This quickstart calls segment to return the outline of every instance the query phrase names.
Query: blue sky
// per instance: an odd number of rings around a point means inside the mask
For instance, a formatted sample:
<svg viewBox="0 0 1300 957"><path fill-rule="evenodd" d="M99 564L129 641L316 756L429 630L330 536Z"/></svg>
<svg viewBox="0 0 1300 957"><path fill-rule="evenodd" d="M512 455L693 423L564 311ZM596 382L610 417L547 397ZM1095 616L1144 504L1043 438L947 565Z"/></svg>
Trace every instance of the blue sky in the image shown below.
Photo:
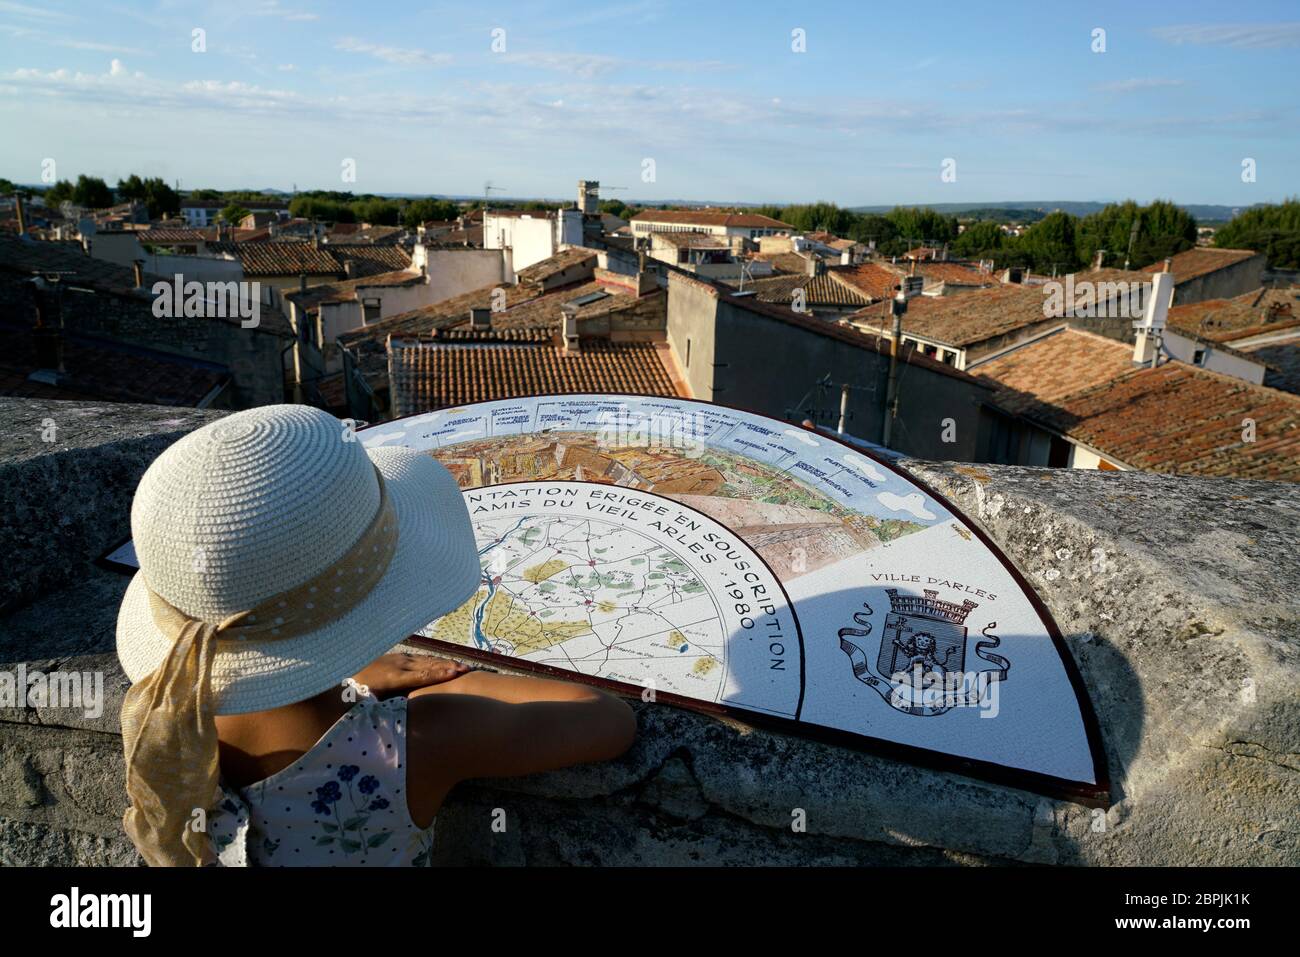
<svg viewBox="0 0 1300 957"><path fill-rule="evenodd" d="M1294 3L884 4L631 0L602 4L559 2L402 3L223 0L219 3L0 1L0 177L38 183L44 159L54 159L58 177L158 175L189 188L330 188L366 192L480 194L488 179L513 196L572 197L579 177L599 178L612 198L785 202L831 200L842 204L1175 198L1179 202L1242 205L1300 194L1300 6ZM1257 182L1242 183L1242 159L1256 160ZM1095 28L1105 29L1105 53L1092 52ZM193 30L205 30L206 52L193 52ZM342 182L343 161L355 160L356 181ZM940 179L944 160L955 160L955 182ZM794 30L803 30L806 52L794 52Z"/></svg>

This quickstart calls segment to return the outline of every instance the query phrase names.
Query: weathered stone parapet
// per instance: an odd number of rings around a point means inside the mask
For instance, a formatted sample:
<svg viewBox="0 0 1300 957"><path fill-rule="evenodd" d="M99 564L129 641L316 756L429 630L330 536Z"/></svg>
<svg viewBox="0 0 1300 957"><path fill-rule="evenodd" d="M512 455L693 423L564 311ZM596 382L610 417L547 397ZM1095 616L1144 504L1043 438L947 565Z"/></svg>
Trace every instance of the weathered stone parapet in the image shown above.
<svg viewBox="0 0 1300 957"><path fill-rule="evenodd" d="M1139 864L1300 864L1300 616L1295 531L1300 525L1300 486L1114 473L904 462L906 468L947 496L1008 553L1055 615L1097 711L1115 795L1109 811L1088 807L659 705L637 703L640 733L633 751L618 761L508 781L477 782L457 788L439 818L438 855L446 863ZM137 860L119 825L125 804L117 713L126 684L113 656L115 611L128 579L89 562L125 532L130 493L148 461L176 435L207 420L203 413L110 405L100 418L51 403L55 420L86 424L53 450L5 435L0 454L8 505L34 510L30 496L51 496L74 515L67 532L26 550L27 561L56 563L58 571L28 568L22 603L0 618L0 661L104 672L107 702L98 718L39 709L0 712L0 862L111 864ZM41 406L0 400L0 419L40 424ZM5 533L7 543L41 533L26 520ZM75 470L78 485L64 488L52 478ZM506 811L506 832L490 827L497 808ZM806 820L806 832L792 830L796 814ZM80 464L45 459L76 455Z"/></svg>
<svg viewBox="0 0 1300 957"><path fill-rule="evenodd" d="M94 558L129 534L129 507L137 481L151 460L176 439L222 413L132 404L96 404L4 398L0 400L0 551L7 571L0 579L0 613L30 600L78 574L83 560Z"/></svg>

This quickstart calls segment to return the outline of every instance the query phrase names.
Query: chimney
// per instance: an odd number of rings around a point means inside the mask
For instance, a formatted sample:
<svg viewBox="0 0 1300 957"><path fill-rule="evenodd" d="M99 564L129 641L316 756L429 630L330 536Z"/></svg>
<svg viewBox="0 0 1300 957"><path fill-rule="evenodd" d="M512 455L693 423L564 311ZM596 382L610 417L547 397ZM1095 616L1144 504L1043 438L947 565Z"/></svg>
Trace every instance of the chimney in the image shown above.
<svg viewBox="0 0 1300 957"><path fill-rule="evenodd" d="M487 307L474 307L469 310L470 326L472 330L487 330L491 328L491 309Z"/></svg>
<svg viewBox="0 0 1300 957"><path fill-rule="evenodd" d="M19 237L25 237L26 233L26 228L25 215L22 197L20 193L15 192L14 196L16 215L18 225Z"/></svg>
<svg viewBox="0 0 1300 957"><path fill-rule="evenodd" d="M850 249L846 249L841 252L840 265L844 266L848 266L852 265L852 253Z"/></svg>
<svg viewBox="0 0 1300 957"><path fill-rule="evenodd" d="M1171 268L1172 262L1171 258L1165 258L1163 262L1163 273L1169 273Z"/></svg>
<svg viewBox="0 0 1300 957"><path fill-rule="evenodd" d="M825 273L825 265L819 256L809 253L806 260L806 274L811 277L814 277Z"/></svg>
<svg viewBox="0 0 1300 957"><path fill-rule="evenodd" d="M304 273L299 273L299 291L305 291L308 287L307 275Z"/></svg>
<svg viewBox="0 0 1300 957"><path fill-rule="evenodd" d="M1105 250L1099 249L1096 253L1093 264L1093 269L1098 270L1102 269L1105 252Z"/></svg>
<svg viewBox="0 0 1300 957"><path fill-rule="evenodd" d="M564 338L563 347L565 353L575 353L579 351L579 338L577 328L577 320L576 313L565 312L563 316L563 334Z"/></svg>
<svg viewBox="0 0 1300 957"><path fill-rule="evenodd" d="M146 260L133 260L132 264L134 279L134 288L138 290L142 289L144 285L144 276L143 267Z"/></svg>
<svg viewBox="0 0 1300 957"><path fill-rule="evenodd" d="M348 259L344 261L344 271L346 279L350 280L354 278L355 266L353 259Z"/></svg>
<svg viewBox="0 0 1300 957"><path fill-rule="evenodd" d="M1137 329L1133 358L1133 362L1138 365L1156 365L1159 360L1163 331L1166 325L1167 313L1173 297L1173 274L1166 272L1161 272L1153 275L1143 317L1135 325Z"/></svg>

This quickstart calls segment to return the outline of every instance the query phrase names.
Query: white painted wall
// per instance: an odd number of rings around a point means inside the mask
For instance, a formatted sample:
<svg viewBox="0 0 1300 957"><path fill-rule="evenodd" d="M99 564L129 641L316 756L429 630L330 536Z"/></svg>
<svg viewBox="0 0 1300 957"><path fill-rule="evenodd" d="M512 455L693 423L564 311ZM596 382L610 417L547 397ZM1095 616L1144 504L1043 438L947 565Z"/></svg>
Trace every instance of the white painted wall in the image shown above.
<svg viewBox="0 0 1300 957"><path fill-rule="evenodd" d="M439 249L416 245L413 250L412 267L418 270L422 265L426 268L428 283L426 304L432 304L472 291L488 287L498 283L512 283L515 278L501 249L475 249L469 248Z"/></svg>
<svg viewBox="0 0 1300 957"><path fill-rule="evenodd" d="M1172 328L1166 327L1162 344L1169 355L1180 361L1257 384L1263 384L1266 369L1263 363L1219 350L1211 344L1202 343L1182 335ZM1203 352L1200 363L1195 360L1197 352Z"/></svg>
<svg viewBox="0 0 1300 957"><path fill-rule="evenodd" d="M517 216L506 216L496 215L489 211L484 218L484 228L483 241L485 249L499 250L508 249L512 251L513 270L518 271L553 255L557 250L556 237L557 224L547 217Z"/></svg>

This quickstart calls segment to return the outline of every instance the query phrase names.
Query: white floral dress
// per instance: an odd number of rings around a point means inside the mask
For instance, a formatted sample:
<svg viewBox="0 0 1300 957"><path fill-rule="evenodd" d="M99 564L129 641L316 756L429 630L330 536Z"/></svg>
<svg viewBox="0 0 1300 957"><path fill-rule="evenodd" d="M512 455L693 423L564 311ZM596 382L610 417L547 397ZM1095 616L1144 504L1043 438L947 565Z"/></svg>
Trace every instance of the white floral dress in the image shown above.
<svg viewBox="0 0 1300 957"><path fill-rule="evenodd" d="M282 771L238 791L223 784L221 804L209 815L209 830L222 866L430 866L434 826L422 830L411 821L406 801L406 697L380 700L364 693L309 751Z"/></svg>

